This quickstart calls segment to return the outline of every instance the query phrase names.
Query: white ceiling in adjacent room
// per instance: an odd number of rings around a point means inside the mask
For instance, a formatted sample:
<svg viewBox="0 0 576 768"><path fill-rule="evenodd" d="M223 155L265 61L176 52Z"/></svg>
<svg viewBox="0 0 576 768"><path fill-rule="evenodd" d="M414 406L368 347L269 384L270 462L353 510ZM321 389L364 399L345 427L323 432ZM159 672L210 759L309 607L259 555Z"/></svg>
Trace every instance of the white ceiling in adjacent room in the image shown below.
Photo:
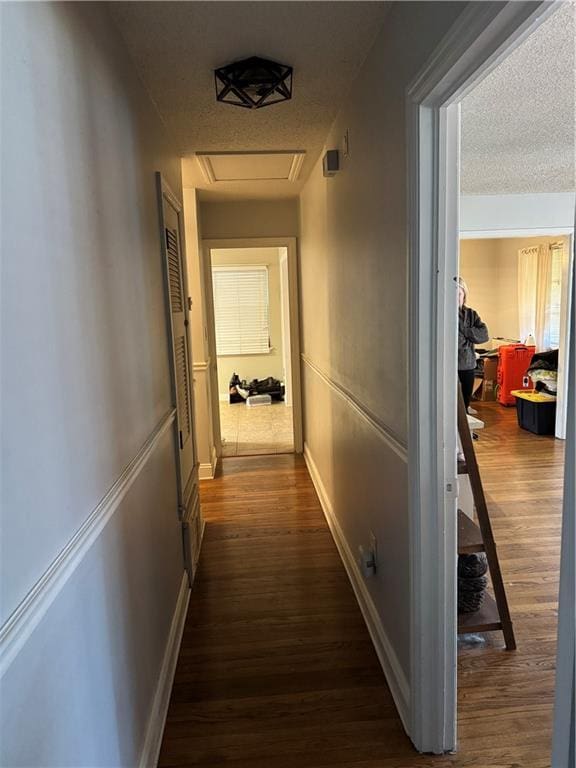
<svg viewBox="0 0 576 768"><path fill-rule="evenodd" d="M473 90L462 102L462 192L466 194L500 194L562 192L575 190L575 43L576 39L575 6L567 1Z"/></svg>
<svg viewBox="0 0 576 768"><path fill-rule="evenodd" d="M191 159L184 164L184 184L207 190L204 197L296 196L319 154L331 125L373 43L388 10L388 4L381 2L279 2L111 2L111 11L154 102L183 155ZM257 110L250 110L216 102L213 69L254 54L294 67L293 100ZM243 181L231 180L212 185L206 182L193 153L242 151L287 150L297 148L307 153L298 181L284 179Z"/></svg>

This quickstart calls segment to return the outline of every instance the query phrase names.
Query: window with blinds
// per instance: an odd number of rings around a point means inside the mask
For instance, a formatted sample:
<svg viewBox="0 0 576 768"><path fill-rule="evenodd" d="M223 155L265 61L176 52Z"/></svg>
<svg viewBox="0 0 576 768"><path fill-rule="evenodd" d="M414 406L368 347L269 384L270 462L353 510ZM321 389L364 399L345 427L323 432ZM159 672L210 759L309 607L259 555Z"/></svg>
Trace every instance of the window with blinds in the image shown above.
<svg viewBox="0 0 576 768"><path fill-rule="evenodd" d="M215 318L216 348L218 355L240 355L265 354L270 352L269 322L268 268L264 266L212 267Z"/></svg>
<svg viewBox="0 0 576 768"><path fill-rule="evenodd" d="M560 328L561 310L563 249L562 245L551 245L551 281L549 299L546 309L546 334L549 347L554 349L560 347Z"/></svg>

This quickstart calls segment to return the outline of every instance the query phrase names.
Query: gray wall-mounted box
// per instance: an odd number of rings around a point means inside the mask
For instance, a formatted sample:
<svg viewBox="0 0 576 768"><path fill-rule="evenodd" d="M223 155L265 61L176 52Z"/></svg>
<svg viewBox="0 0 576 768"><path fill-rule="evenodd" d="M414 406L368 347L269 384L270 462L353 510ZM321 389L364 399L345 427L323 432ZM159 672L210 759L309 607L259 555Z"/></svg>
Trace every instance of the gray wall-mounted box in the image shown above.
<svg viewBox="0 0 576 768"><path fill-rule="evenodd" d="M339 169L339 151L335 149L326 151L323 158L323 173L324 177L330 177L334 176Z"/></svg>

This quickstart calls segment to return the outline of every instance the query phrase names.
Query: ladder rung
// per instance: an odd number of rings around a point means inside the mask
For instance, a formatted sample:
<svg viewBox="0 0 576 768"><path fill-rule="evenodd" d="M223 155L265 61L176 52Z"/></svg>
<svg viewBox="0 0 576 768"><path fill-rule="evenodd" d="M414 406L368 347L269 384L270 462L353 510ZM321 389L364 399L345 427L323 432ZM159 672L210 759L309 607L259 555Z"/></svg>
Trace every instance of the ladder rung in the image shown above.
<svg viewBox="0 0 576 768"><path fill-rule="evenodd" d="M501 630L502 626L496 602L490 594L486 593L482 604L478 611L471 613L460 613L458 616L458 633L460 634Z"/></svg>

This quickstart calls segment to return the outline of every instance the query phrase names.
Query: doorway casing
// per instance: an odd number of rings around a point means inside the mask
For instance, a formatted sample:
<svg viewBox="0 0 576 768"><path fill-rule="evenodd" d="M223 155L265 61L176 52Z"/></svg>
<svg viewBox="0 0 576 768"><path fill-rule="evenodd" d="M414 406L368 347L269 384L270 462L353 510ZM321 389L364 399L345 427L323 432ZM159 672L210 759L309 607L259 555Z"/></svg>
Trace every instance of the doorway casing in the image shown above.
<svg viewBox="0 0 576 768"><path fill-rule="evenodd" d="M457 349L456 326L459 222L459 101L555 10L557 3L533 1L473 3L467 6L407 91L408 223L409 305L409 474L411 610L411 738L419 751L441 753L456 749L456 693L457 671L456 555L457 549L456 511L458 488L456 461L456 369Z"/></svg>
<svg viewBox="0 0 576 768"><path fill-rule="evenodd" d="M242 238L208 239L202 241L203 259L203 274L206 302L206 322L208 337L209 369L212 397L211 407L215 449L219 459L222 455L221 429L220 425L217 362L213 294L211 272L211 250L220 249L285 248L287 255L290 351L291 365L291 377L290 386L292 394L294 453L303 453L302 408L300 365L300 342L298 288L297 243L295 237L268 237L266 238Z"/></svg>

